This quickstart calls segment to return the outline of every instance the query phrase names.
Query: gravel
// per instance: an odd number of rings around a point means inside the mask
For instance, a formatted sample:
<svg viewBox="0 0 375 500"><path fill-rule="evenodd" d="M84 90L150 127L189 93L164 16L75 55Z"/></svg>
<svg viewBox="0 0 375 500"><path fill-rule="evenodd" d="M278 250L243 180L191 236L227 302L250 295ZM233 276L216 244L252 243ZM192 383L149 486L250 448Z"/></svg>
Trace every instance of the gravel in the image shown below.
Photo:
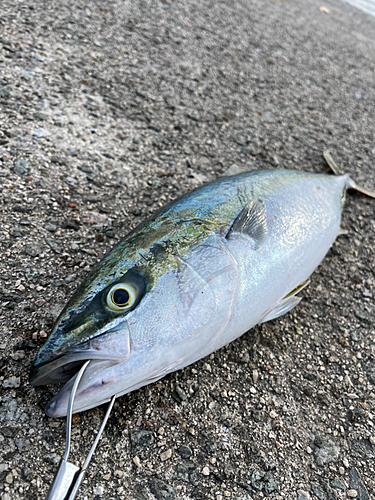
<svg viewBox="0 0 375 500"><path fill-rule="evenodd" d="M182 194L237 167L253 169L293 168L326 173L321 153L328 147L342 168L358 182L374 189L375 19L339 0L294 2L258 2L251 0L231 2L133 1L68 0L61 2L1 1L0 18L0 500L44 499L65 446L65 421L48 419L41 410L57 389L30 387L27 376L33 359L66 302L90 270L113 245L151 213ZM342 226L346 233L340 236L303 293L304 300L287 315L253 329L236 341L196 364L117 400L78 497L133 500L177 499L184 500L345 498L351 490L362 500L375 498L375 306L374 201L350 193L344 206ZM103 417L103 408L96 408L74 417L71 461L78 462L86 456Z"/></svg>

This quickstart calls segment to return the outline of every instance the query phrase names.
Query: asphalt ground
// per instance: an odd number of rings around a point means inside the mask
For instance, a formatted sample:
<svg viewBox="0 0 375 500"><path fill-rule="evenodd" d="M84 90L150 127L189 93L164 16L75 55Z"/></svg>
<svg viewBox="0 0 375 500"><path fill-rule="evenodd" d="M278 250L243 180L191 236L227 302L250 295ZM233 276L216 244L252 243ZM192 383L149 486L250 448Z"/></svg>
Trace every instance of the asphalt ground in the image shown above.
<svg viewBox="0 0 375 500"><path fill-rule="evenodd" d="M358 182L375 189L374 162L375 70L375 18L340 1L139 1L84 1L44 2L0 0L0 176L1 200L0 254L0 499L44 499L64 448L65 419L47 419L42 410L56 388L32 388L28 383L29 368L61 308L97 261L124 235L160 206L236 165L256 169L292 168L316 172L327 172L321 152L328 147L342 168ZM304 299L290 314L256 328L208 358L118 400L78 498L133 499L314 499L375 498L375 414L374 201L354 194L348 196L341 223L346 233L338 239L304 291ZM88 451L105 409L97 408L74 417L72 459L78 462Z"/></svg>

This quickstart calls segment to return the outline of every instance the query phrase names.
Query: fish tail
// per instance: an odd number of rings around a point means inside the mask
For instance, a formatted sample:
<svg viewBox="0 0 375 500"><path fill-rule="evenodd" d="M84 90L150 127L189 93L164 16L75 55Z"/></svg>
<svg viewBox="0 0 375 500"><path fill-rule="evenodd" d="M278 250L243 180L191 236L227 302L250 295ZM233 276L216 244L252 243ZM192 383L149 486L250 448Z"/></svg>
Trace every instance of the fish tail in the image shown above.
<svg viewBox="0 0 375 500"><path fill-rule="evenodd" d="M366 187L359 186L358 184L349 177L348 176L347 189L352 189L368 197L375 199L375 191L367 189Z"/></svg>
<svg viewBox="0 0 375 500"><path fill-rule="evenodd" d="M347 175L346 189L351 189L356 191L368 197L375 199L375 191L370 190L365 187L360 186L352 179ZM324 158L327 164L331 169L335 175L344 175L333 159L330 152L326 149L323 153Z"/></svg>

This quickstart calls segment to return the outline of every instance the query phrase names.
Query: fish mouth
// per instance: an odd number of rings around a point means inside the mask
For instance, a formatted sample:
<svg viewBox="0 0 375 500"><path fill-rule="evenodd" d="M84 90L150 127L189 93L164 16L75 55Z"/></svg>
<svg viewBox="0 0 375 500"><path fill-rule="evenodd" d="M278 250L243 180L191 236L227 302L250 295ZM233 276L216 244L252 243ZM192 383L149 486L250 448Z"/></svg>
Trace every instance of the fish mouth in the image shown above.
<svg viewBox="0 0 375 500"><path fill-rule="evenodd" d="M66 383L46 407L46 415L56 417L66 415L70 394L76 375L85 362L90 361L82 377L77 390L74 402L73 411L83 411L108 401L115 392L113 386L116 380L116 370L111 370L114 366L122 363L130 357L131 351L130 333L127 322L118 317L115 324L98 331L96 336L88 340L69 347L58 341L62 336L61 331L57 328L46 343L38 353L31 368L29 381L31 385L38 386L50 384Z"/></svg>
<svg viewBox="0 0 375 500"><path fill-rule="evenodd" d="M32 386L37 386L60 383L65 383L58 393L50 400L45 409L47 416L54 417L66 416L68 404L70 395L77 373L86 361L91 361L86 369L79 385L73 407L73 412L80 412L108 401L113 394L111 394L111 377L100 377L101 373L106 371L123 360L117 357L110 358L101 356L98 352L80 351L67 353L47 362L33 365L30 375L30 382ZM99 375L100 383L94 383L94 379L97 380Z"/></svg>
<svg viewBox="0 0 375 500"><path fill-rule="evenodd" d="M104 361L112 362L112 364L117 364L119 358L115 357L109 359L108 356L100 356L100 353L94 352L90 352L86 350L65 353L49 361L34 363L31 370L29 380L31 385L35 386L39 386L51 384L62 383L69 381L80 369L85 362L89 360Z"/></svg>

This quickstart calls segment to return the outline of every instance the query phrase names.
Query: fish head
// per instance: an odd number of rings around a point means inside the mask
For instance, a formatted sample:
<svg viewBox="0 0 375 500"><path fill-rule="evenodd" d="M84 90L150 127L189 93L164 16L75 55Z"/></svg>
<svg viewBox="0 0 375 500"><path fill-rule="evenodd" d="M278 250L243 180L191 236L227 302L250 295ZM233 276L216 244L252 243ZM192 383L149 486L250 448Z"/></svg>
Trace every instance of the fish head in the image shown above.
<svg viewBox="0 0 375 500"><path fill-rule="evenodd" d="M135 309L146 291L147 284L146 277L141 273L133 269L126 271L120 276L110 272L104 279L100 279L101 274L100 269L95 269L73 296L58 318L47 341L37 354L33 364L30 376L31 385L42 385L58 383L73 382L74 376L85 361L92 360L85 374L86 378L107 368L117 365L128 359L131 354L130 335L127 317L129 312ZM53 404L51 409L46 412L52 415ZM95 406L101 402L94 399ZM68 392L69 388L64 389Z"/></svg>
<svg viewBox="0 0 375 500"><path fill-rule="evenodd" d="M220 331L221 326L228 318L217 315L221 268L228 272L228 253L215 235L204 226L180 223L178 230L175 225L167 231L158 228L149 245L145 245L144 229L136 235L131 234L109 253L89 275L86 280L73 296L57 320L49 338L35 358L30 377L31 384L36 385L65 382L64 388L46 405L47 416L56 417L66 415L69 398L77 372L86 361L90 362L83 375L75 397L73 411L80 412L108 401L115 394L119 395L132 391L200 358L202 350L209 340L209 332L196 336L210 324L210 331ZM149 227L147 231L155 232L155 228Z"/></svg>

